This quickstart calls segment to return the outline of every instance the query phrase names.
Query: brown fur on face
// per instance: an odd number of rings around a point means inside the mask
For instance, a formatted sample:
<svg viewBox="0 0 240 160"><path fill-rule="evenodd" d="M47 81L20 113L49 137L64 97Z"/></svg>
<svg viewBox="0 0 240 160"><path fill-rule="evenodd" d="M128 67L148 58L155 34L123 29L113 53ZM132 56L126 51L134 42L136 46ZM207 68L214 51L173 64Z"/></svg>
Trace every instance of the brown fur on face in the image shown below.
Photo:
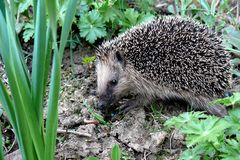
<svg viewBox="0 0 240 160"><path fill-rule="evenodd" d="M99 97L99 109L104 110L121 97L121 96L126 94L129 90L130 89L129 80L126 75L124 63L125 63L123 57L121 57L120 53L110 53L108 57L104 57L98 58L96 67L97 77L97 93Z"/></svg>

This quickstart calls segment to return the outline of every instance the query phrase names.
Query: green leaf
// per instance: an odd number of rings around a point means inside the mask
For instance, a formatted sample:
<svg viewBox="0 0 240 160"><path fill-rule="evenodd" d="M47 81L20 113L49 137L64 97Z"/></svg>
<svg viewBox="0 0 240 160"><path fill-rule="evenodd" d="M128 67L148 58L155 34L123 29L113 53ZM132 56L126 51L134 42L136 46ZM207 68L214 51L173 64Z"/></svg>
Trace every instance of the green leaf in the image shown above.
<svg viewBox="0 0 240 160"><path fill-rule="evenodd" d="M95 157L88 157L87 160L99 160L99 158Z"/></svg>
<svg viewBox="0 0 240 160"><path fill-rule="evenodd" d="M137 24L138 23L138 19L140 16L139 12L135 11L132 7L131 9L126 9L126 11L124 13L126 19L128 24L131 26L133 26Z"/></svg>
<svg viewBox="0 0 240 160"><path fill-rule="evenodd" d="M78 2L74 0L72 1L68 1L68 4L65 17L64 20L64 24L62 28L60 44L60 48L58 51L58 46L56 37L57 31L55 27L56 23L55 24L56 20L56 10L53 10L56 8L55 3L50 3L50 1L47 1L48 13L51 9L51 14L50 19L51 17L53 22L52 24L51 22L53 44L54 44L54 54L52 71L50 83L50 88L48 100L48 109L46 127L46 143L44 159L54 159L55 150L56 142L58 118L58 103L60 87L60 81L61 77L60 75L62 55L66 44L69 33L73 20L75 14L76 6L76 2Z"/></svg>
<svg viewBox="0 0 240 160"><path fill-rule="evenodd" d="M114 7L114 3L117 1L113 1L113 3L110 3L109 0L107 0L103 2L101 6L98 10L101 15L102 15L104 22L114 21L116 18L117 17L116 13L118 10Z"/></svg>
<svg viewBox="0 0 240 160"><path fill-rule="evenodd" d="M59 21L59 25L62 26L63 24L66 12L68 1L63 1L62 5L61 3L58 2L60 1L57 1L57 7L58 5L57 10L58 10L57 15Z"/></svg>
<svg viewBox="0 0 240 160"><path fill-rule="evenodd" d="M240 32L236 30L233 26L228 26L230 27L225 28L226 35L224 37L226 41L227 39L228 44L229 43L240 50Z"/></svg>
<svg viewBox="0 0 240 160"><path fill-rule="evenodd" d="M118 144L115 144L113 148L112 147L111 155L111 159L114 160L120 160L121 158L121 152L120 148Z"/></svg>
<svg viewBox="0 0 240 160"><path fill-rule="evenodd" d="M235 108L237 109L234 109L230 111L229 110L229 115L226 116L225 119L228 123L232 125L232 127L236 130L240 130L240 110L239 108Z"/></svg>
<svg viewBox="0 0 240 160"><path fill-rule="evenodd" d="M33 21L29 21L31 22L26 23L24 27L23 37L24 41L24 42L28 42L30 39L31 38L35 35L34 34L35 30L34 32L34 26Z"/></svg>
<svg viewBox="0 0 240 160"><path fill-rule="evenodd" d="M86 1L81 1L80 4L80 6L78 10L77 8L76 15L81 16L87 12L89 11L89 6Z"/></svg>
<svg viewBox="0 0 240 160"><path fill-rule="evenodd" d="M137 6L141 11L143 13L149 12L154 13L155 12L154 8L156 1L154 0L136 0L136 2L135 2Z"/></svg>
<svg viewBox="0 0 240 160"><path fill-rule="evenodd" d="M96 58L96 56L92 56L88 57L90 56L86 56L82 58L82 63L85 64L89 64L93 62Z"/></svg>
<svg viewBox="0 0 240 160"><path fill-rule="evenodd" d="M184 125L185 125L190 122L193 121L197 121L195 120L207 118L207 115L203 114L205 113L199 112L186 112L181 114L177 117L175 117L175 116L170 119L167 120L164 124L165 127L170 128L174 126L179 129Z"/></svg>
<svg viewBox="0 0 240 160"><path fill-rule="evenodd" d="M225 129L230 127L230 125L226 120L212 116L210 116L203 120L197 121L192 121L188 123L189 124L183 126L180 130L183 134L186 134L186 140L187 146L192 146L196 144L200 144L206 142L210 142L215 144L218 145L219 141L218 137L223 137Z"/></svg>
<svg viewBox="0 0 240 160"><path fill-rule="evenodd" d="M228 106L236 104L240 104L240 92L235 92L231 97L221 98L223 99L218 99L214 101L211 102L211 104L222 104L226 106Z"/></svg>
<svg viewBox="0 0 240 160"><path fill-rule="evenodd" d="M239 160L240 158L240 142L239 140L231 139L226 139L226 143L224 143L222 148L221 151L222 152L221 157L224 157L221 159L226 160Z"/></svg>
<svg viewBox="0 0 240 160"><path fill-rule="evenodd" d="M194 148L192 149L188 149L183 152L179 158L179 160L200 160L201 157L199 153L195 151L197 150Z"/></svg>
<svg viewBox="0 0 240 160"><path fill-rule="evenodd" d="M18 8L18 12L21 13L22 13L27 10L29 6L32 6L32 1L30 0L25 0L19 4Z"/></svg>
<svg viewBox="0 0 240 160"><path fill-rule="evenodd" d="M2 126L0 126L0 159L3 160L4 160L4 155L3 148L2 145L3 147L2 138L3 138L2 135Z"/></svg>
<svg viewBox="0 0 240 160"><path fill-rule="evenodd" d="M122 27L120 31L120 32L124 32L125 31L133 26L136 26L138 24L153 20L155 16L150 13L141 13L141 14L137 11L132 8L130 9L126 9L126 11L124 13L122 18L120 20L119 18L119 23Z"/></svg>
<svg viewBox="0 0 240 160"><path fill-rule="evenodd" d="M101 123L105 125L109 126L109 123L105 121L103 117L100 115L94 112L92 108L90 107L92 106L89 106L86 100L83 102L83 104L87 109L89 113L91 113L92 116Z"/></svg>
<svg viewBox="0 0 240 160"><path fill-rule="evenodd" d="M150 21L151 21L156 17L154 15L148 12L149 13L144 14L144 13L141 14L139 20L138 19L138 24L143 23Z"/></svg>
<svg viewBox="0 0 240 160"><path fill-rule="evenodd" d="M80 30L80 36L84 38L91 43L94 43L97 39L98 38L105 37L107 34L106 30L105 25L103 22L103 18L102 17L96 10L93 10L83 15L80 19L78 26Z"/></svg>
<svg viewBox="0 0 240 160"><path fill-rule="evenodd" d="M67 17L64 20L63 26L61 34L60 44L59 51L60 57L60 61L62 61L62 60L64 49L66 45L69 34L69 32L71 29L71 28L75 14L76 10L76 5L77 1L72 2L71 0L68 5L68 6L65 16Z"/></svg>
<svg viewBox="0 0 240 160"><path fill-rule="evenodd" d="M234 65L240 64L240 58L233 58L235 59L231 60L231 63Z"/></svg>

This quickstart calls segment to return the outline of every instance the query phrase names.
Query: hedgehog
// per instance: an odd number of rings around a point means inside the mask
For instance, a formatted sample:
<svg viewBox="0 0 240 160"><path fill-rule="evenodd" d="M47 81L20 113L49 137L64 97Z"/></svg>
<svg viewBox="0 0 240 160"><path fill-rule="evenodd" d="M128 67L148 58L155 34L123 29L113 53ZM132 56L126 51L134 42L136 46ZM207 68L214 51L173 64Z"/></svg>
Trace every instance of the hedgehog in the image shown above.
<svg viewBox="0 0 240 160"><path fill-rule="evenodd" d="M123 97L130 95L133 97L122 104L120 108L127 111L135 107L147 106L152 102L157 99L165 100L178 99L182 100L188 103L193 109L204 110L211 114L222 117L227 114L227 110L223 105L209 103L214 100L223 97L226 90L230 88L232 79L231 72L230 54L223 47L221 36L204 25L189 18L185 18L168 16L166 17L159 17L149 22L138 25L119 35L111 40L103 42L97 49L96 53L97 59L96 63L97 83L97 92L99 100L98 106L103 113L110 108Z"/></svg>

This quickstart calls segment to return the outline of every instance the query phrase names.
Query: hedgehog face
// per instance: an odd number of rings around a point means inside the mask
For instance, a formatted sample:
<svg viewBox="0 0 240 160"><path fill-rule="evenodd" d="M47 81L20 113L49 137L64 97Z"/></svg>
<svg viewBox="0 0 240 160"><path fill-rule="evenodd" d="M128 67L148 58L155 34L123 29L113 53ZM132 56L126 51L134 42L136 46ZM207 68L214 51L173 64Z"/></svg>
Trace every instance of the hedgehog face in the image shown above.
<svg viewBox="0 0 240 160"><path fill-rule="evenodd" d="M99 97L99 101L98 106L100 110L104 113L108 110L110 106L116 102L120 96L122 92L123 85L124 79L124 68L125 68L124 64L124 60L122 56L119 52L114 53L108 54L107 58L105 57L98 57L97 66L96 64L97 78L97 93Z"/></svg>

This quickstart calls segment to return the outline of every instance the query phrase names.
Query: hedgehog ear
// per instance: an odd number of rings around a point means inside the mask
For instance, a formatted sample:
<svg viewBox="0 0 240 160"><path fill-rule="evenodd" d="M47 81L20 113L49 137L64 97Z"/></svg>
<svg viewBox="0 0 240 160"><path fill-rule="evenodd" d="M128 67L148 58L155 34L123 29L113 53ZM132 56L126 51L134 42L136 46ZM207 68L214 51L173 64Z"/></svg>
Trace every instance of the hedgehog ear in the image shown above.
<svg viewBox="0 0 240 160"><path fill-rule="evenodd" d="M123 53L119 51L116 51L115 53L115 57L118 62L122 64L125 64L125 59L124 61Z"/></svg>

